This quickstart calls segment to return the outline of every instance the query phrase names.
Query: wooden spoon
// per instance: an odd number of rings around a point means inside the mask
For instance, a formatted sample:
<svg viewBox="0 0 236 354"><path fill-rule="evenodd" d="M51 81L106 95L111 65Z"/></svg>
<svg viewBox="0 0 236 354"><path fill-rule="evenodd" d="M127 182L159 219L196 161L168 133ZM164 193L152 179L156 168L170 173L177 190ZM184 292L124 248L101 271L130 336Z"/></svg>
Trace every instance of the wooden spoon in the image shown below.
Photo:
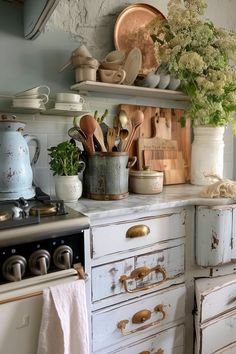
<svg viewBox="0 0 236 354"><path fill-rule="evenodd" d="M128 152L130 148L134 138L136 132L139 126L143 123L144 119L144 113L140 110L136 110L131 118L132 126L132 130L130 135L128 139L127 145L125 147L124 151Z"/></svg>
<svg viewBox="0 0 236 354"><path fill-rule="evenodd" d="M95 119L90 115L85 115L81 117L80 122L80 127L87 137L87 143L90 148L90 149L93 153L95 150L93 139L93 135L97 127L97 123Z"/></svg>
<svg viewBox="0 0 236 354"><path fill-rule="evenodd" d="M99 123L95 120L96 124L96 128L94 132L94 135L99 144L101 148L102 153L103 152L107 152L107 150L104 143L104 137L103 132Z"/></svg>
<svg viewBox="0 0 236 354"><path fill-rule="evenodd" d="M116 132L114 128L112 128L108 127L107 136L107 141L108 151L111 152L115 144L116 136Z"/></svg>

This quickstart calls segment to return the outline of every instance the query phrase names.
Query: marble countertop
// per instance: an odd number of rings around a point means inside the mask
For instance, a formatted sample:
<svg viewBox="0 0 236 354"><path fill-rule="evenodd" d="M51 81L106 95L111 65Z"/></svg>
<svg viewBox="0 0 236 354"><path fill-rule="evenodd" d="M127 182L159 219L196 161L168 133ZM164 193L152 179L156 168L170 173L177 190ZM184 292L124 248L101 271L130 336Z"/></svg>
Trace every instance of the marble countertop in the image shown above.
<svg viewBox="0 0 236 354"><path fill-rule="evenodd" d="M181 185L165 186L162 193L153 195L149 195L131 194L127 197L121 200L111 201L99 201L83 198L79 199L77 203L67 203L68 206L88 216L91 222L97 220L109 217L114 217L128 215L139 212L144 212L170 208L195 205L207 205L211 206L218 205L235 204L234 200L226 198L216 198L212 199L208 198L201 198L199 194L203 187L195 186L188 184L183 184Z"/></svg>

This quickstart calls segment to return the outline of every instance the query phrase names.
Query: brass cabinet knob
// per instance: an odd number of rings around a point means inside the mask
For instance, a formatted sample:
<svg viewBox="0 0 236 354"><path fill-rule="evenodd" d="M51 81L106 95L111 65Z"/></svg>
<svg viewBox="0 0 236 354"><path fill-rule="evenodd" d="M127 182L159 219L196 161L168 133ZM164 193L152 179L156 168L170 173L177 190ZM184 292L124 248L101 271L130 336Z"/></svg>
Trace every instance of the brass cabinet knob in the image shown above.
<svg viewBox="0 0 236 354"><path fill-rule="evenodd" d="M146 225L136 225L129 228L126 233L126 238L134 238L146 236L150 233L150 228Z"/></svg>

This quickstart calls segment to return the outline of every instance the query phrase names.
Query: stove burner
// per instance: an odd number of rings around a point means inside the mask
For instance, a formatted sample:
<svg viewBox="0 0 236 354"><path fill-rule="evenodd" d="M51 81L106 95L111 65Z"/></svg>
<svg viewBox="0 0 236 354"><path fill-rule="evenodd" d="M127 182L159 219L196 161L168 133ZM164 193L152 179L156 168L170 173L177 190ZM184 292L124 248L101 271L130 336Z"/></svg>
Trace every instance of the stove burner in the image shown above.
<svg viewBox="0 0 236 354"><path fill-rule="evenodd" d="M41 216L45 216L56 215L58 211L58 210L57 206L50 203L51 204L46 204L34 206L30 208L29 213L30 215L37 216L39 214Z"/></svg>
<svg viewBox="0 0 236 354"><path fill-rule="evenodd" d="M0 222L5 221L11 219L11 215L9 213L2 211L4 212L0 212Z"/></svg>

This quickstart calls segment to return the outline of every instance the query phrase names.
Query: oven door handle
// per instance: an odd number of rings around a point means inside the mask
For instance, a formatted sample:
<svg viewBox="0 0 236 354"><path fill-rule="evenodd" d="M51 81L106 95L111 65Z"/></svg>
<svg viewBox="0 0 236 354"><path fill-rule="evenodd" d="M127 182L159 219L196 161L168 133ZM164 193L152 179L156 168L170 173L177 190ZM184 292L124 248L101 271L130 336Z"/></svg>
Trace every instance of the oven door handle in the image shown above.
<svg viewBox="0 0 236 354"><path fill-rule="evenodd" d="M44 288L48 288L47 283L50 282L57 281L64 278L65 279L69 279L73 277L75 277L74 281L75 280L80 280L87 281L88 277L88 276L84 271L83 266L79 263L74 265L74 269L67 270L58 272L56 272L60 274L62 273L65 275L63 276L56 275L53 279L52 277L52 273L51 273L47 275L38 276L37 279L40 277L41 279L45 279L46 278L50 275L50 280L48 281L41 282L41 285L44 285L43 289ZM42 295L43 294L43 290L35 291L28 293L16 296L11 296L7 295L10 291L14 291L20 290L22 293L22 290L27 288L26 283L24 287L23 283L28 281L28 279L19 282L17 282L18 288L15 285L15 289L11 289L8 287L8 291L1 291L0 298L0 305L25 299ZM14 285L16 284L14 283L10 283L12 284L6 284L9 286ZM28 286L32 287L32 284L28 284ZM37 286L40 284L39 283L33 285ZM2 287L4 286L3 284Z"/></svg>

